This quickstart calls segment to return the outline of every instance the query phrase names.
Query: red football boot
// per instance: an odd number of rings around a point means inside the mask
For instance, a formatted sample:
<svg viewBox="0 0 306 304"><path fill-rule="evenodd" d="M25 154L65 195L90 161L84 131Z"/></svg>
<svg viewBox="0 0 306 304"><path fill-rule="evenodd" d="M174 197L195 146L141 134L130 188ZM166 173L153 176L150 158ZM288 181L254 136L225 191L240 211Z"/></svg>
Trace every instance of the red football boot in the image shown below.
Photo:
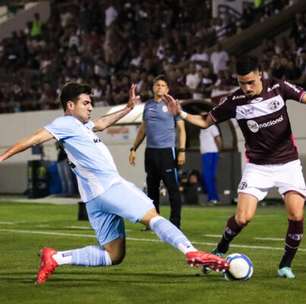
<svg viewBox="0 0 306 304"><path fill-rule="evenodd" d="M58 263L54 260L52 256L56 254L56 250L52 248L48 248L46 247L40 250L40 267L38 273L37 272L36 284L40 285L45 283L50 276L55 270L58 265Z"/></svg>
<svg viewBox="0 0 306 304"><path fill-rule="evenodd" d="M205 252L198 251L195 251L191 252L187 252L186 257L187 263L193 267L199 267L206 266L213 270L217 272L223 272L229 269L229 263L223 258L213 254Z"/></svg>

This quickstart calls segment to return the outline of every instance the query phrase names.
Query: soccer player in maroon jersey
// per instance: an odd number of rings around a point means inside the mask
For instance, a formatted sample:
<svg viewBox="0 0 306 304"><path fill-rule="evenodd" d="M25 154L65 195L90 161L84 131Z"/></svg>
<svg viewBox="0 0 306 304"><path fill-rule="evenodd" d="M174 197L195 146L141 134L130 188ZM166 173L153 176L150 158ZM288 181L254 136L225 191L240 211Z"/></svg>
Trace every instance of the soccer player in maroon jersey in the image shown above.
<svg viewBox="0 0 306 304"><path fill-rule="evenodd" d="M244 169L242 178L238 188L238 202L235 215L228 219L223 235L214 252L220 255L226 254L230 243L251 220L255 214L258 202L264 199L270 188L276 187L283 198L288 215L288 228L285 240L285 250L279 265L278 276L291 279L296 278L291 268L291 264L301 242L303 235L304 202L306 194L306 189L300 161L298 155L297 148L294 142L286 106L287 100L295 100L306 104L306 95L304 90L286 81L262 80L262 74L257 59L251 55L238 59L236 66L237 78L240 88L226 98L218 105L205 115L192 115L183 111L178 102L169 95L164 96L170 110L174 114L178 114L187 121L202 128L206 128L213 124L233 118L237 120L245 139L246 156L248 161Z"/></svg>

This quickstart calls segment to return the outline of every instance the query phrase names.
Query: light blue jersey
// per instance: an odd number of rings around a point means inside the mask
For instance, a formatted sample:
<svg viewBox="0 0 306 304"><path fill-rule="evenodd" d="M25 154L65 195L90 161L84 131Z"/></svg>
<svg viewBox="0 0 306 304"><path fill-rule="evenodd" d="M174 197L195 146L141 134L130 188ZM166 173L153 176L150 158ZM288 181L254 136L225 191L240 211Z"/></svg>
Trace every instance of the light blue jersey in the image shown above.
<svg viewBox="0 0 306 304"><path fill-rule="evenodd" d="M54 120L54 121L45 127L63 146L68 156L68 158L72 164L72 168L77 177L80 194L83 201L87 202L95 198L103 193L115 183L122 179L119 174L113 159L107 147L103 144L98 136L92 131L94 124L91 120L85 125L76 118L72 116L64 116Z"/></svg>

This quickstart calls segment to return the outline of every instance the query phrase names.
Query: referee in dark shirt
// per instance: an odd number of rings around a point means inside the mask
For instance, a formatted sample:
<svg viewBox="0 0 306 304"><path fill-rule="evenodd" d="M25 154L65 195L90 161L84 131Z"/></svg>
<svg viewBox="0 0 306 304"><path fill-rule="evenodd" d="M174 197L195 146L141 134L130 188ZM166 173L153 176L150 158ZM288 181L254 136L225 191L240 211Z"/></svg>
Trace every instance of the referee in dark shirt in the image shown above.
<svg viewBox="0 0 306 304"><path fill-rule="evenodd" d="M174 118L168 111L168 108L162 99L165 94L168 94L169 90L167 81L163 76L159 76L153 80L153 88L154 98L147 101L144 108L143 117L143 121L138 131L134 144L130 150L129 161L130 165L135 165L136 155L136 150L147 135L147 140L145 154L145 169L147 176L146 180L147 184L148 196L152 199L158 213L160 212L159 207L159 193L160 181L162 180L168 190L171 210L170 217L170 221L180 229L181 219L181 201L178 184L177 165L183 165L185 162L185 151L186 135L184 122L179 116ZM178 131L178 151L177 158L175 149L176 145L176 127Z"/></svg>

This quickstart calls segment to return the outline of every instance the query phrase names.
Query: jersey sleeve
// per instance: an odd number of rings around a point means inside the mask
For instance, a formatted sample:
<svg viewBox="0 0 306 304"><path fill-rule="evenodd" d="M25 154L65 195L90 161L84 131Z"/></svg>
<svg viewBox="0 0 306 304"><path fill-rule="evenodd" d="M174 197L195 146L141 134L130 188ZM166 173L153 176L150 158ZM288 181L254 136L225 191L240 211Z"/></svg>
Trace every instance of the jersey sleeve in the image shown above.
<svg viewBox="0 0 306 304"><path fill-rule="evenodd" d="M66 138L72 137L76 135L77 128L76 127L77 122L76 119L75 119L70 116L63 116L65 117L60 117L56 119L52 122L44 127L44 128L52 134L58 141L68 139Z"/></svg>
<svg viewBox="0 0 306 304"><path fill-rule="evenodd" d="M287 81L281 81L280 84L281 91L283 96L285 100L290 99L302 102L303 94L304 96L305 92L303 88L295 85Z"/></svg>
<svg viewBox="0 0 306 304"><path fill-rule="evenodd" d="M224 99L216 106L209 112L209 114L216 123L219 123L227 120L233 118L235 118L236 114L236 107L234 101L229 97L227 97Z"/></svg>

